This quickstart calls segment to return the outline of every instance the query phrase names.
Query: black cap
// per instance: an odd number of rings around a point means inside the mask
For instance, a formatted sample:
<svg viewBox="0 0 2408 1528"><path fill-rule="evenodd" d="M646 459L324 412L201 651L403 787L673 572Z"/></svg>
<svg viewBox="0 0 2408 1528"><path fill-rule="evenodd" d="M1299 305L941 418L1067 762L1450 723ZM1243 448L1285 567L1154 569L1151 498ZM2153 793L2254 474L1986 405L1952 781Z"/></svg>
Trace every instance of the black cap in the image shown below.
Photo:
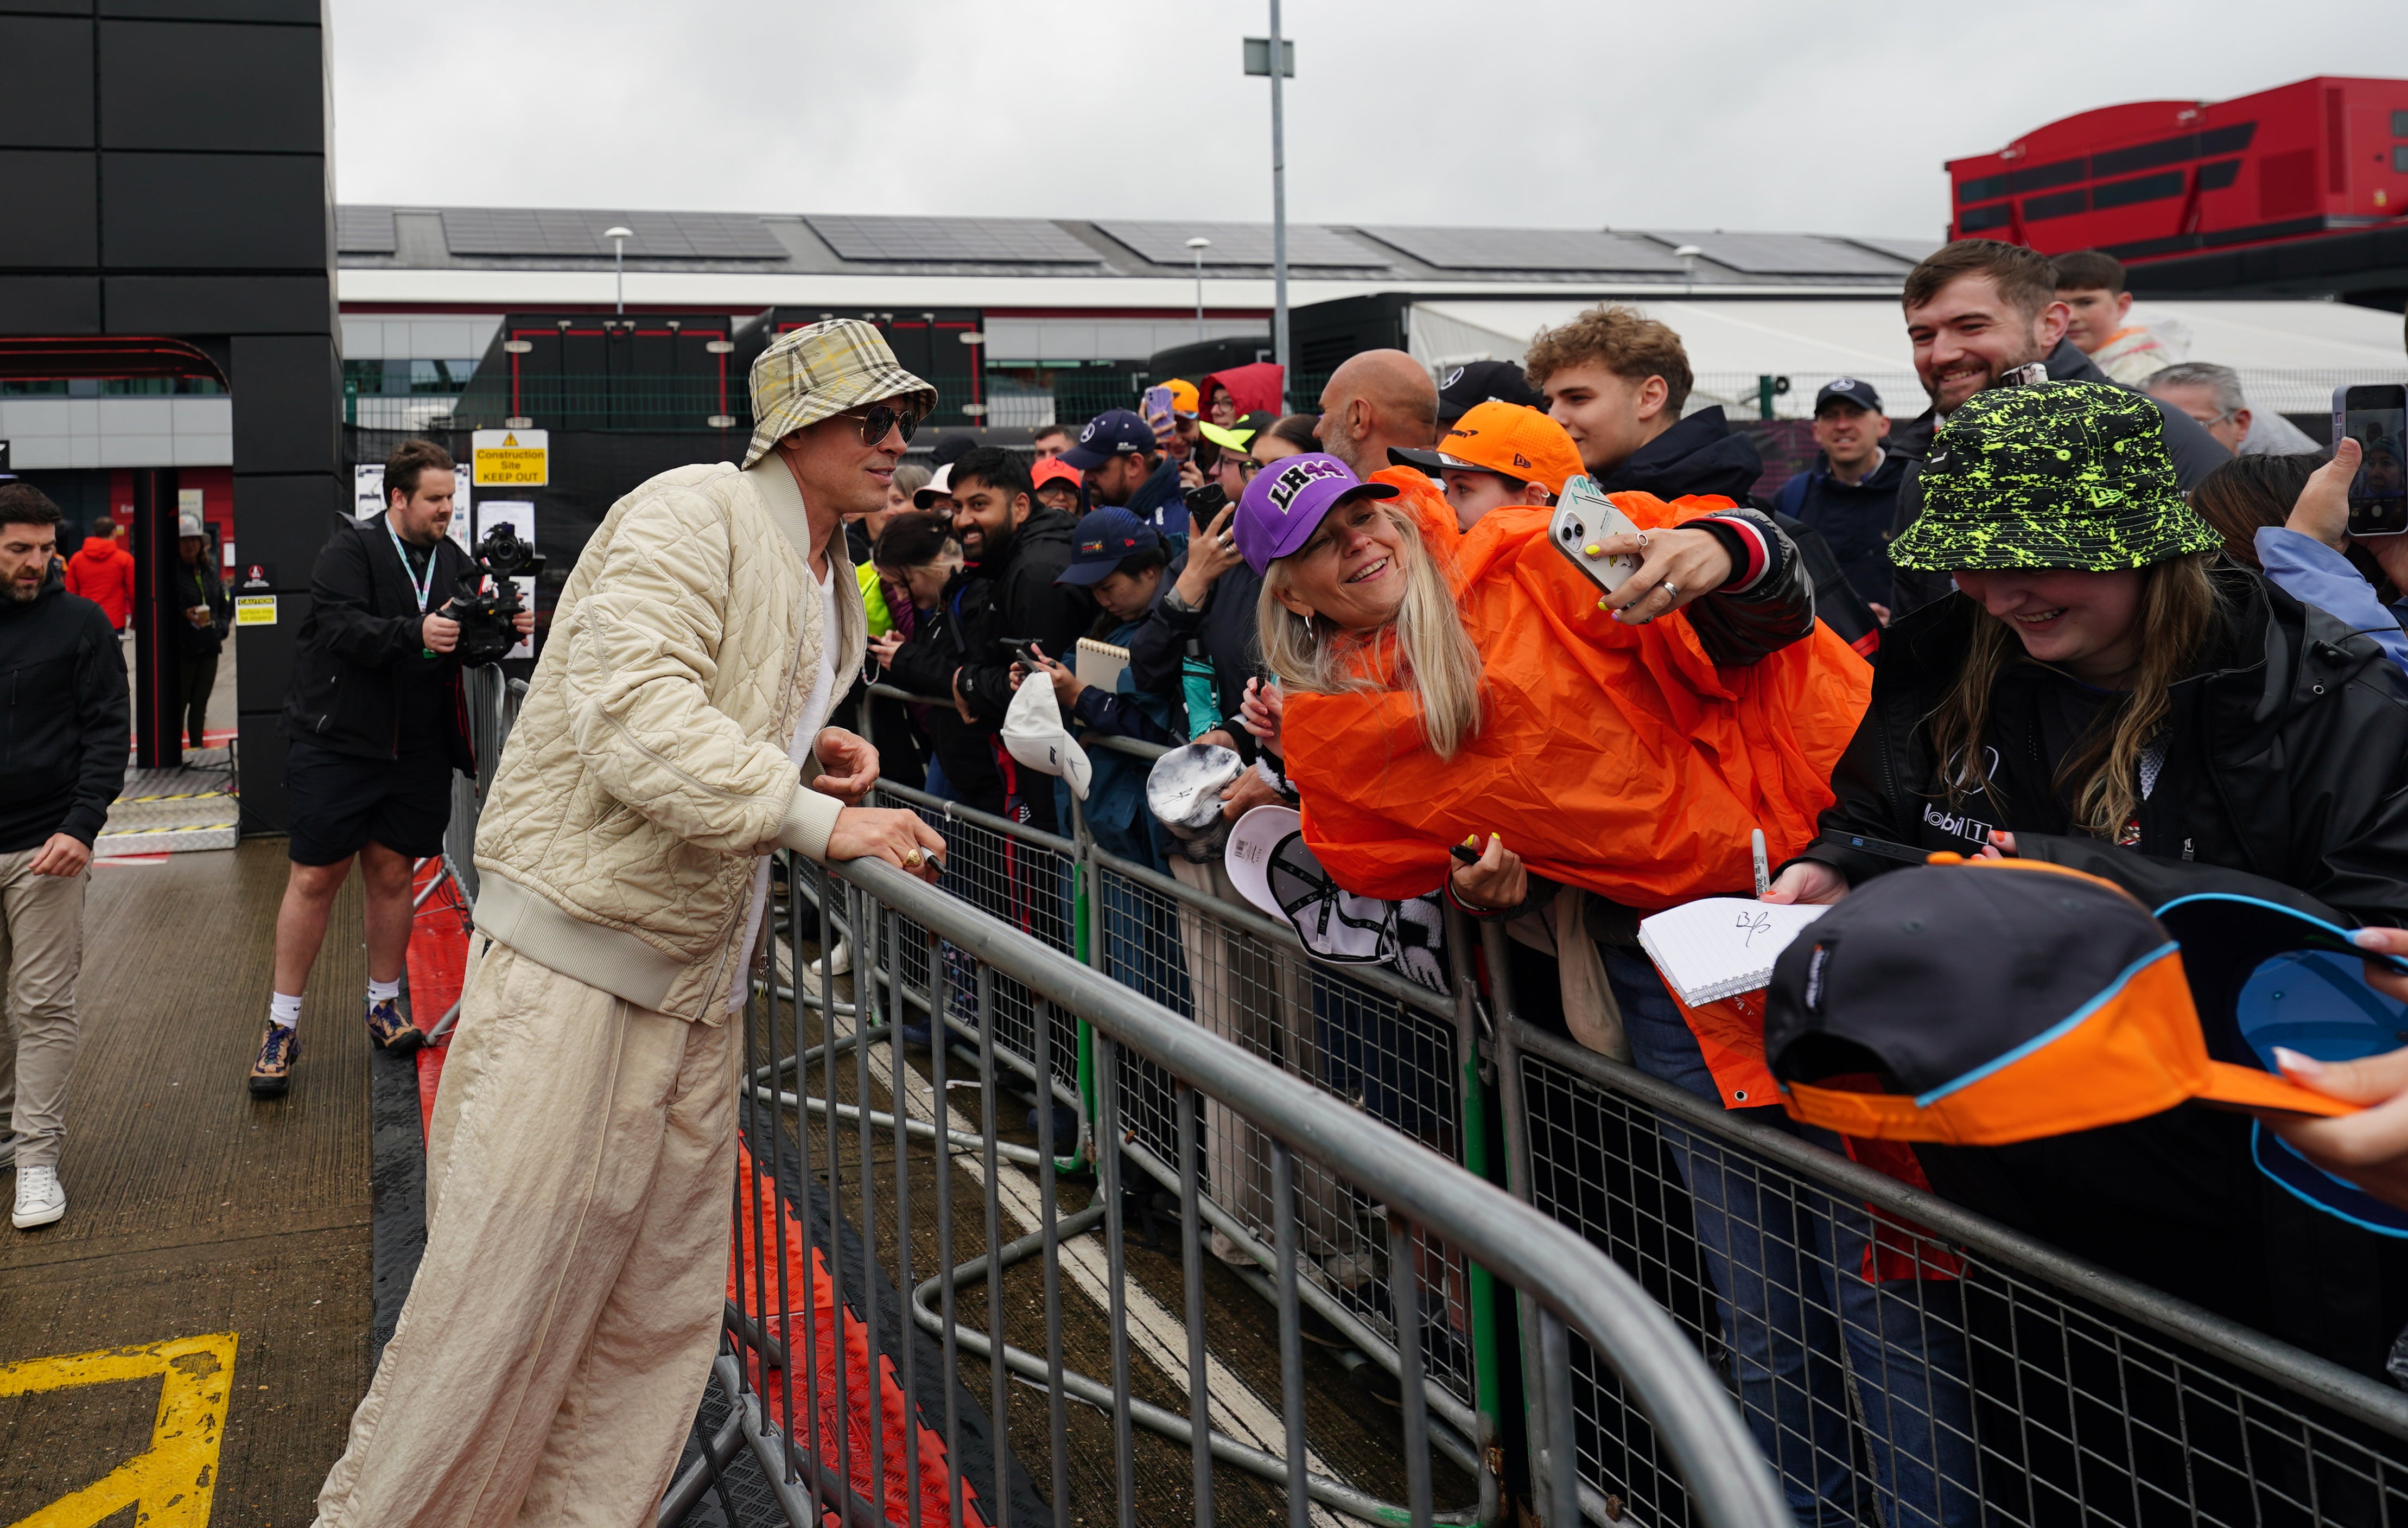
<svg viewBox="0 0 2408 1528"><path fill-rule="evenodd" d="M1882 402L1875 389L1866 382L1851 378L1839 378L1826 384L1817 393L1813 411L1818 415L1826 404L1834 400L1845 402L1876 414L1883 412Z"/></svg>
<svg viewBox="0 0 2408 1528"><path fill-rule="evenodd" d="M953 435L939 439L931 450L931 462L934 466L949 465L977 447L977 440L968 435Z"/></svg>
<svg viewBox="0 0 2408 1528"><path fill-rule="evenodd" d="M2138 902L2105 882L2083 876L2016 866L2022 873L1942 864L1897 870L1858 888L1800 933L1778 956L1765 1004L1766 1057L1776 1078L1808 1083L1842 1073L1884 1072L1910 1094L1928 1096L2038 1041L2115 983L2119 975L2170 944L2168 935Z"/></svg>
<svg viewBox="0 0 2408 1528"><path fill-rule="evenodd" d="M1438 418L1441 423L1450 421L1484 401L1494 399L1545 411L1545 398L1529 384L1521 366L1510 362L1480 361L1455 367L1442 379L1440 386Z"/></svg>

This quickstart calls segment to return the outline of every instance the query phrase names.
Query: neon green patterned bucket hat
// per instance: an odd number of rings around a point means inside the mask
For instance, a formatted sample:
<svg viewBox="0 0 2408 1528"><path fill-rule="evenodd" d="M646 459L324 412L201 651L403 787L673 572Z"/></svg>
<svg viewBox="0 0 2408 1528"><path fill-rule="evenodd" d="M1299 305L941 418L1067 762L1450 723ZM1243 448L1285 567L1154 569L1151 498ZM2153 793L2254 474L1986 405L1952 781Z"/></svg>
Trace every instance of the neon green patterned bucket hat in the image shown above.
<svg viewBox="0 0 2408 1528"><path fill-rule="evenodd" d="M849 319L827 321L793 330L778 337L753 363L749 376L754 427L742 465L749 468L786 435L831 416L880 402L898 399L922 418L933 411L939 399L934 387L902 368L874 324Z"/></svg>
<svg viewBox="0 0 2408 1528"><path fill-rule="evenodd" d="M2222 540L2182 496L2163 437L2163 416L2151 399L2119 387L2091 382L2047 382L1979 392L1956 410L1936 435L1922 475L1923 507L1915 521L1890 545L1891 559L1900 567L1932 572L2018 568L2063 568L2103 572L2144 567L2181 554L2216 550Z"/></svg>

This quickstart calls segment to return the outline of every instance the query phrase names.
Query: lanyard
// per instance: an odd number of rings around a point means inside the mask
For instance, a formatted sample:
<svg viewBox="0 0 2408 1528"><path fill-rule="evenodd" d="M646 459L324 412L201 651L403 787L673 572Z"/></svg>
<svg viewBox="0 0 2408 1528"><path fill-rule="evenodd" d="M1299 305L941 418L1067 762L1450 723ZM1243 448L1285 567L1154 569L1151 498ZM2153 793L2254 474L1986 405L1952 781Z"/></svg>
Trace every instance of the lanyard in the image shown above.
<svg viewBox="0 0 2408 1528"><path fill-rule="evenodd" d="M409 582L416 596L416 609L422 614L425 613L438 558L437 554L439 549L431 549L425 574L423 578L412 571L404 547L388 518L387 524L388 535L402 563L406 578Z"/></svg>

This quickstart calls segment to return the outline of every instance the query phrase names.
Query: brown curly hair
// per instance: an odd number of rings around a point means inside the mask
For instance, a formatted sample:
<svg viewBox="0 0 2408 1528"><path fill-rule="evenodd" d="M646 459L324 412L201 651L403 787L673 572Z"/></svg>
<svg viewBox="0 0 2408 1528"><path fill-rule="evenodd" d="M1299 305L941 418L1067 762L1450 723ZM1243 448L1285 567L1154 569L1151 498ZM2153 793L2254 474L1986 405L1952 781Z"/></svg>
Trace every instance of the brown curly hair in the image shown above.
<svg viewBox="0 0 2408 1528"><path fill-rule="evenodd" d="M1693 374L1680 336L1667 325L1625 306L1606 305L1586 310L1568 323L1538 333L1525 355L1525 371L1532 386L1542 389L1548 377L1575 365L1594 363L1635 384L1652 377L1662 378L1667 389L1666 412L1677 419L1693 386Z"/></svg>

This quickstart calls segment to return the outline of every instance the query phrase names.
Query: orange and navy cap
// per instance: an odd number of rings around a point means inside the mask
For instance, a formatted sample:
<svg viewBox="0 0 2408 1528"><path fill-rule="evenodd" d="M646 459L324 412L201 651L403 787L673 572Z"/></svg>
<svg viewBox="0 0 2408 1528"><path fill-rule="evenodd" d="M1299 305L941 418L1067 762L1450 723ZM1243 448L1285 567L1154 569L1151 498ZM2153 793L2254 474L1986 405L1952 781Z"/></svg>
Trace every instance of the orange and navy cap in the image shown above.
<svg viewBox="0 0 2408 1528"><path fill-rule="evenodd" d="M1568 479L1584 471L1581 456L1562 426L1547 415L1526 407L1493 399L1478 404L1464 413L1433 450L1390 449L1389 459L1393 464L1411 465L1436 477L1444 468L1484 471L1520 482L1534 482L1559 497Z"/></svg>
<svg viewBox="0 0 2408 1528"><path fill-rule="evenodd" d="M2195 1099L2329 1117L2358 1112L2250 1061L2214 1059L2181 948L2167 927L2117 885L2075 870L2031 860L1961 861L1941 854L1929 865L1885 874L1848 896L1802 932L1778 958L1766 1005L1765 1050L1792 1118L1859 1137L1994 1147L2131 1121ZM2225 1002L2220 984L2207 995L2211 1007Z"/></svg>
<svg viewBox="0 0 2408 1528"><path fill-rule="evenodd" d="M1048 458L1035 463L1031 469L1032 490L1041 489L1051 481L1064 481L1075 488L1081 485L1083 476L1078 468L1056 458Z"/></svg>

